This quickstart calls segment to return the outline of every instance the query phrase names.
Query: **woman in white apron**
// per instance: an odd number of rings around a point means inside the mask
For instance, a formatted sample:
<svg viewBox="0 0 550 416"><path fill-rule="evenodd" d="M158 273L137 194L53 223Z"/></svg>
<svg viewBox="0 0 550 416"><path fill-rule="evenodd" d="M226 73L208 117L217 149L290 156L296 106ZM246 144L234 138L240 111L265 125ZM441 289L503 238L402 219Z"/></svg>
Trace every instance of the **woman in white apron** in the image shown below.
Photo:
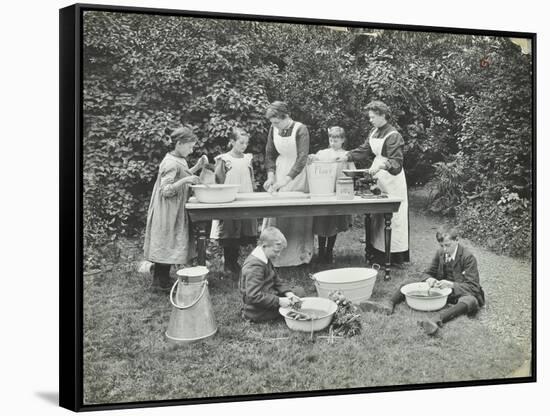
<svg viewBox="0 0 550 416"><path fill-rule="evenodd" d="M373 158L372 164L369 170L378 180L378 185L381 191L393 197L397 197L403 200L398 211L393 214L391 222L391 243L392 263L397 264L409 261L409 234L407 184L403 167L403 150L404 142L401 135L388 121L390 111L388 106L379 101L373 101L366 106L370 121L375 128L371 132L367 141L362 145L348 152L346 159L355 162L363 162ZM374 252L378 257L383 258L385 251L385 241L384 230L385 226L383 214L371 214L370 244L378 253Z"/></svg>
<svg viewBox="0 0 550 416"><path fill-rule="evenodd" d="M296 191L307 192L306 166L309 149L309 133L306 126L290 118L288 108L285 102L276 101L271 104L266 111L266 116L272 124L268 136L265 163L268 177L263 188L270 192L285 191ZM287 247L274 263L275 267L295 266L310 263L313 250L313 217L308 217L293 217L265 218L263 222L263 228L270 226L275 226L284 234L287 240Z"/></svg>

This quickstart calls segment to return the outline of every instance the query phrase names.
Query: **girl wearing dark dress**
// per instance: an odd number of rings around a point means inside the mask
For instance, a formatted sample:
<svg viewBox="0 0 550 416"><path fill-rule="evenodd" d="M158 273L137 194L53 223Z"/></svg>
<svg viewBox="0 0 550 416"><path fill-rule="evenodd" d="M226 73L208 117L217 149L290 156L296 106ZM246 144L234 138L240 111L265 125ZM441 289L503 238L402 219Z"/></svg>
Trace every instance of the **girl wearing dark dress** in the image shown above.
<svg viewBox="0 0 550 416"><path fill-rule="evenodd" d="M189 185L199 183L199 177L194 174L208 162L206 156L202 156L194 167L189 168L186 159L192 152L194 146L198 140L190 127L185 126L172 131L171 137L174 147L172 151L166 154L159 167L159 171L152 194L148 210L144 246L144 258L149 261L155 263L153 271L153 289L167 289L171 287L170 271L171 265L182 265L188 263L195 255L195 241L191 234L191 229L185 207L190 191Z"/></svg>

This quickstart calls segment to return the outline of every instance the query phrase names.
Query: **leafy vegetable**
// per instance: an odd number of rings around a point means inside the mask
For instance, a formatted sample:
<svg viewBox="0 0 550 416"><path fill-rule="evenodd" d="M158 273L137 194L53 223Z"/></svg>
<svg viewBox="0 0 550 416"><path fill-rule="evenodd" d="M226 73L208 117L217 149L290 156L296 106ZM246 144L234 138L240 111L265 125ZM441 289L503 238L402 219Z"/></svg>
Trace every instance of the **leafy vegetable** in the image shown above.
<svg viewBox="0 0 550 416"><path fill-rule="evenodd" d="M362 328L361 315L358 308L350 301L345 297L341 291L334 291L329 294L329 298L337 304L338 308L335 314L330 328L335 336L351 337L360 334Z"/></svg>

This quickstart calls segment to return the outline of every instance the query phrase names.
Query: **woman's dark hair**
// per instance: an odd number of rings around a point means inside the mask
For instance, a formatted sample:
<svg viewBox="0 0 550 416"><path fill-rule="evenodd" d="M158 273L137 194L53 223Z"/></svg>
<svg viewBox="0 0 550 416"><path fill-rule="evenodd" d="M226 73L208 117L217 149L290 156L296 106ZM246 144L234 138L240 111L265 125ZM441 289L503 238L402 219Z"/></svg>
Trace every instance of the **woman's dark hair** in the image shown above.
<svg viewBox="0 0 550 416"><path fill-rule="evenodd" d="M283 119L290 115L287 103L282 101L273 101L267 108L264 116L268 119L275 117L278 118Z"/></svg>
<svg viewBox="0 0 550 416"><path fill-rule="evenodd" d="M381 101L370 101L365 108L366 111L372 111L377 114L380 115L384 115L386 120L389 120L391 113L390 109L386 104Z"/></svg>

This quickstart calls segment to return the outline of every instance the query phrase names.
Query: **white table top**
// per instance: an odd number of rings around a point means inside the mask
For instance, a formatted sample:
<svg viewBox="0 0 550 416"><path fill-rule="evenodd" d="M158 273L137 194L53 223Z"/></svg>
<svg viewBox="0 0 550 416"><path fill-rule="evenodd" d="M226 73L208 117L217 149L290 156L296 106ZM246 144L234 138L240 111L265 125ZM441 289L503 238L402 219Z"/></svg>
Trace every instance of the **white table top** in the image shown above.
<svg viewBox="0 0 550 416"><path fill-rule="evenodd" d="M195 197L190 198L185 207L190 210L195 209L239 208L240 207L245 208L269 206L304 206L327 205L361 205L366 203L373 204L378 204L402 202L402 198L390 197L385 198L375 197L371 198L358 196L354 196L354 198L349 200L340 200L333 196L312 196L308 194L304 194L303 196L287 197L272 195L266 192L258 192L251 194L239 194L237 200L226 203L199 203Z"/></svg>

